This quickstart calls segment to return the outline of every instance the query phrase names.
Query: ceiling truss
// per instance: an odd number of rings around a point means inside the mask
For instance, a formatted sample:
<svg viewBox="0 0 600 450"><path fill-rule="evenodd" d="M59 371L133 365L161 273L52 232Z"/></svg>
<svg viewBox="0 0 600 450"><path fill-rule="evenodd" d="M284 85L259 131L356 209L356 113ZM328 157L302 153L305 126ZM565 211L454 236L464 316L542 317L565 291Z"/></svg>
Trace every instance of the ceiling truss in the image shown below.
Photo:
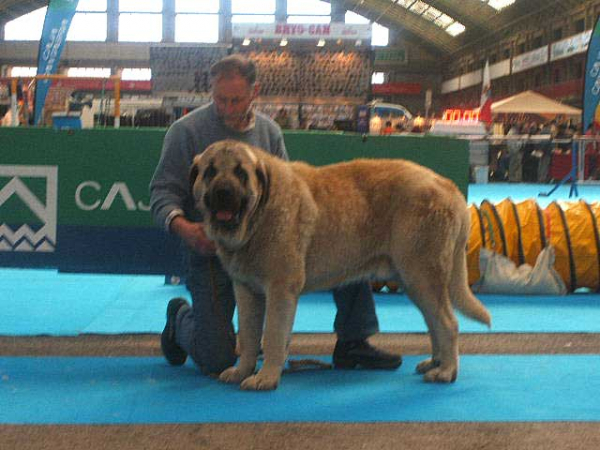
<svg viewBox="0 0 600 450"><path fill-rule="evenodd" d="M400 33L405 33L410 39L422 45L434 54L441 56L449 56L483 38L488 38L526 15L544 10L550 7L562 7L566 12L571 8L585 3L586 0L518 0L510 7L498 12L486 3L480 0L421 0L425 3L464 25L466 31L454 37L443 29L419 14L398 4L398 1L405 4L412 5L405 0L325 0L330 2L337 1L338 6L366 17ZM48 4L48 0L0 0L0 23L5 23Z"/></svg>

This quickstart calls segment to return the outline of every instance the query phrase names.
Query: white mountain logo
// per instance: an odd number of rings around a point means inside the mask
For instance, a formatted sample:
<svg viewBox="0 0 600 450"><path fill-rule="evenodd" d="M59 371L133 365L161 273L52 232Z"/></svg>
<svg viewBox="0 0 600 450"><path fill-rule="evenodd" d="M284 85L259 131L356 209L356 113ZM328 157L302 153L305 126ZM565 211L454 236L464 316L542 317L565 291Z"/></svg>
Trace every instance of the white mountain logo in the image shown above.
<svg viewBox="0 0 600 450"><path fill-rule="evenodd" d="M14 230L6 223L6 219L0 218L0 251L39 252L53 252L56 246L57 224L58 166L51 166L0 165L0 177L10 178L9 182L0 189L0 207L15 194L26 207L30 209L43 224L37 231L32 230L27 223ZM26 185L20 178L44 178L46 182L46 197L45 202L39 199Z"/></svg>

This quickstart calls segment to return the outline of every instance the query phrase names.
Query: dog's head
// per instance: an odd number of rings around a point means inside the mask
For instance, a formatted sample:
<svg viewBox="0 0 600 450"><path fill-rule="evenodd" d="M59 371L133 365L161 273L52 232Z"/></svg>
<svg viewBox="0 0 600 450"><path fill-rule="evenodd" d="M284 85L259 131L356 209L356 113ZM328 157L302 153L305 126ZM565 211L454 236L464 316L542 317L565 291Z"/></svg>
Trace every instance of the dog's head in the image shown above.
<svg viewBox="0 0 600 450"><path fill-rule="evenodd" d="M248 228L253 217L268 198L269 180L265 164L261 158L261 151L241 142L232 140L224 140L212 144L201 154L195 157L190 172L190 184L196 208L201 211L204 217L206 230L210 238L230 248L236 248L245 243L248 237Z"/></svg>

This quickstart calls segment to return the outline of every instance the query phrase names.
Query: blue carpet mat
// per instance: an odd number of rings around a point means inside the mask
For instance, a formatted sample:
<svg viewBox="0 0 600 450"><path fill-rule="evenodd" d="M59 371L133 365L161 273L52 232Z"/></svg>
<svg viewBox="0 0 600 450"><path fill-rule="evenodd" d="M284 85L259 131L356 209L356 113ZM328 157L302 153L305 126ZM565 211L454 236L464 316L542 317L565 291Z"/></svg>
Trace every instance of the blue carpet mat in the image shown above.
<svg viewBox="0 0 600 450"><path fill-rule="evenodd" d="M186 289L180 286L164 286L164 277L146 276L70 274L58 273L52 270L36 270L2 269L0 276L0 334L17 335L76 335L80 333L121 333L156 332L164 327L164 317L168 300L173 297L185 295Z"/></svg>
<svg viewBox="0 0 600 450"><path fill-rule="evenodd" d="M164 277L148 276L93 275L62 274L52 271L0 269L0 335L75 335L83 333L98 333L105 334L160 332L164 326L166 305L169 299L176 296L187 296L185 288L178 286L163 286ZM567 296L515 296L481 295L481 299L489 309L493 317L493 332L600 332L600 294L576 294ZM404 295L378 293L375 297L381 331L386 332L425 332L426 328L420 312ZM294 332L332 332L335 310L333 299L330 293L314 293L301 297ZM487 327L459 316L461 332L487 332Z"/></svg>
<svg viewBox="0 0 600 450"><path fill-rule="evenodd" d="M59 274L55 271L7 269L0 269L0 334L15 335L76 335L82 333L131 333L158 332L163 329L166 304L174 296L188 296L183 287L164 286L162 277L138 276ZM600 332L600 295L587 295L561 297L480 296L493 315L493 332ZM469 201L478 204L485 199L497 202L509 197L518 202L527 198L535 198L543 208L552 201L568 199L570 185L563 186L550 197L537 197L538 193L549 191L554 185L497 183L469 185ZM419 312L403 295L377 295L376 300L381 328L383 332L419 332L426 330ZM302 297L294 330L296 332L331 332L335 310L330 294L318 293ZM580 197L589 202L600 201L600 185L579 185ZM482 331L487 328L471 321L461 319L461 330L465 332Z"/></svg>
<svg viewBox="0 0 600 450"><path fill-rule="evenodd" d="M421 357L409 356L399 371L307 371L285 375L277 391L261 393L240 391L237 386L223 384L199 374L190 363L180 368L171 368L160 358L125 357L121 358L31 357L0 357L0 424L81 424L271 422L303 421L308 422L368 422L391 421L429 422L548 421L600 421L600 355L511 356L468 356L461 357L461 372L457 383L449 385L426 384L412 370Z"/></svg>

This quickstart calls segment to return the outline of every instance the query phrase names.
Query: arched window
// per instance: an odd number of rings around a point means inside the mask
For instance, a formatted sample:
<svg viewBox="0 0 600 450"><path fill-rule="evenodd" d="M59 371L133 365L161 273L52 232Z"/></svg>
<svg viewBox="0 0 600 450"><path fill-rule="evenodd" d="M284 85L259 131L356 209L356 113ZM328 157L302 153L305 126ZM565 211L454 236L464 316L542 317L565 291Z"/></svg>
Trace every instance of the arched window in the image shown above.
<svg viewBox="0 0 600 450"><path fill-rule="evenodd" d="M287 23L329 23L331 20L331 5L330 3L317 0L287 0Z"/></svg>
<svg viewBox="0 0 600 450"><path fill-rule="evenodd" d="M77 7L77 11L70 26L66 41L105 41L107 36L107 15L106 10L107 4L107 0L80 0ZM46 15L47 7L43 7L9 22L5 26L5 40L10 41L22 40L25 41L39 41L41 37L44 21Z"/></svg>
<svg viewBox="0 0 600 450"><path fill-rule="evenodd" d="M516 1L514 0L480 0L488 4L492 7L497 10L503 9L504 8L514 3Z"/></svg>
<svg viewBox="0 0 600 450"><path fill-rule="evenodd" d="M175 0L175 42L184 43L216 43L219 39L219 0Z"/></svg>
<svg viewBox="0 0 600 450"><path fill-rule="evenodd" d="M219 39L220 0L175 0L175 42L217 43ZM120 42L161 42L163 34L163 0L119 0L118 34ZM107 0L79 0L77 11L71 24L67 41L107 41ZM273 23L275 19L276 0L231 0L232 23ZM317 0L287 0L287 20L291 23L329 23L331 19L331 3ZM5 40L39 41L47 8L41 8L5 24ZM373 23L372 46L387 46L389 30L377 23ZM462 25L445 15L436 18L436 24L447 27L446 31L453 33L460 33ZM369 23L368 19L349 11L345 19L347 23ZM511 0L489 0L490 5L498 2ZM399 0L398 4L404 6L402 2L407 0Z"/></svg>
<svg viewBox="0 0 600 450"><path fill-rule="evenodd" d="M397 4L420 16L424 19L432 22L452 36L455 36L463 32L465 29L464 25L436 8L425 2L420 0L398 0ZM481 0L486 2L489 0Z"/></svg>
<svg viewBox="0 0 600 450"><path fill-rule="evenodd" d="M47 8L45 7L31 12L6 23L5 28L5 40L10 41L15 41L19 40L26 41L40 41L42 30Z"/></svg>
<svg viewBox="0 0 600 450"><path fill-rule="evenodd" d="M35 67L15 66L11 68L9 76L13 77L34 77L37 73L37 67Z"/></svg>
<svg viewBox="0 0 600 450"><path fill-rule="evenodd" d="M243 0L232 0L232 23L275 23L275 18L276 0L257 0L253 1Z"/></svg>
<svg viewBox="0 0 600 450"><path fill-rule="evenodd" d="M107 38L107 0L79 0L76 13L70 26L69 32L67 36L67 41L95 41L104 42Z"/></svg>
<svg viewBox="0 0 600 450"><path fill-rule="evenodd" d="M123 68L121 75L121 80L142 81L146 81L151 80L151 68Z"/></svg>
<svg viewBox="0 0 600 450"><path fill-rule="evenodd" d="M119 41L124 42L160 42L162 39L162 0L119 0Z"/></svg>
<svg viewBox="0 0 600 450"><path fill-rule="evenodd" d="M67 70L67 75L70 77L91 77L106 78L110 77L111 73L111 68L93 67L72 67Z"/></svg>
<svg viewBox="0 0 600 450"><path fill-rule="evenodd" d="M389 42L389 29L380 25L376 23L372 23L372 32L371 45L376 46L387 46ZM370 20L360 15L350 11L348 11L345 16L345 22L349 24L366 24L370 22Z"/></svg>

